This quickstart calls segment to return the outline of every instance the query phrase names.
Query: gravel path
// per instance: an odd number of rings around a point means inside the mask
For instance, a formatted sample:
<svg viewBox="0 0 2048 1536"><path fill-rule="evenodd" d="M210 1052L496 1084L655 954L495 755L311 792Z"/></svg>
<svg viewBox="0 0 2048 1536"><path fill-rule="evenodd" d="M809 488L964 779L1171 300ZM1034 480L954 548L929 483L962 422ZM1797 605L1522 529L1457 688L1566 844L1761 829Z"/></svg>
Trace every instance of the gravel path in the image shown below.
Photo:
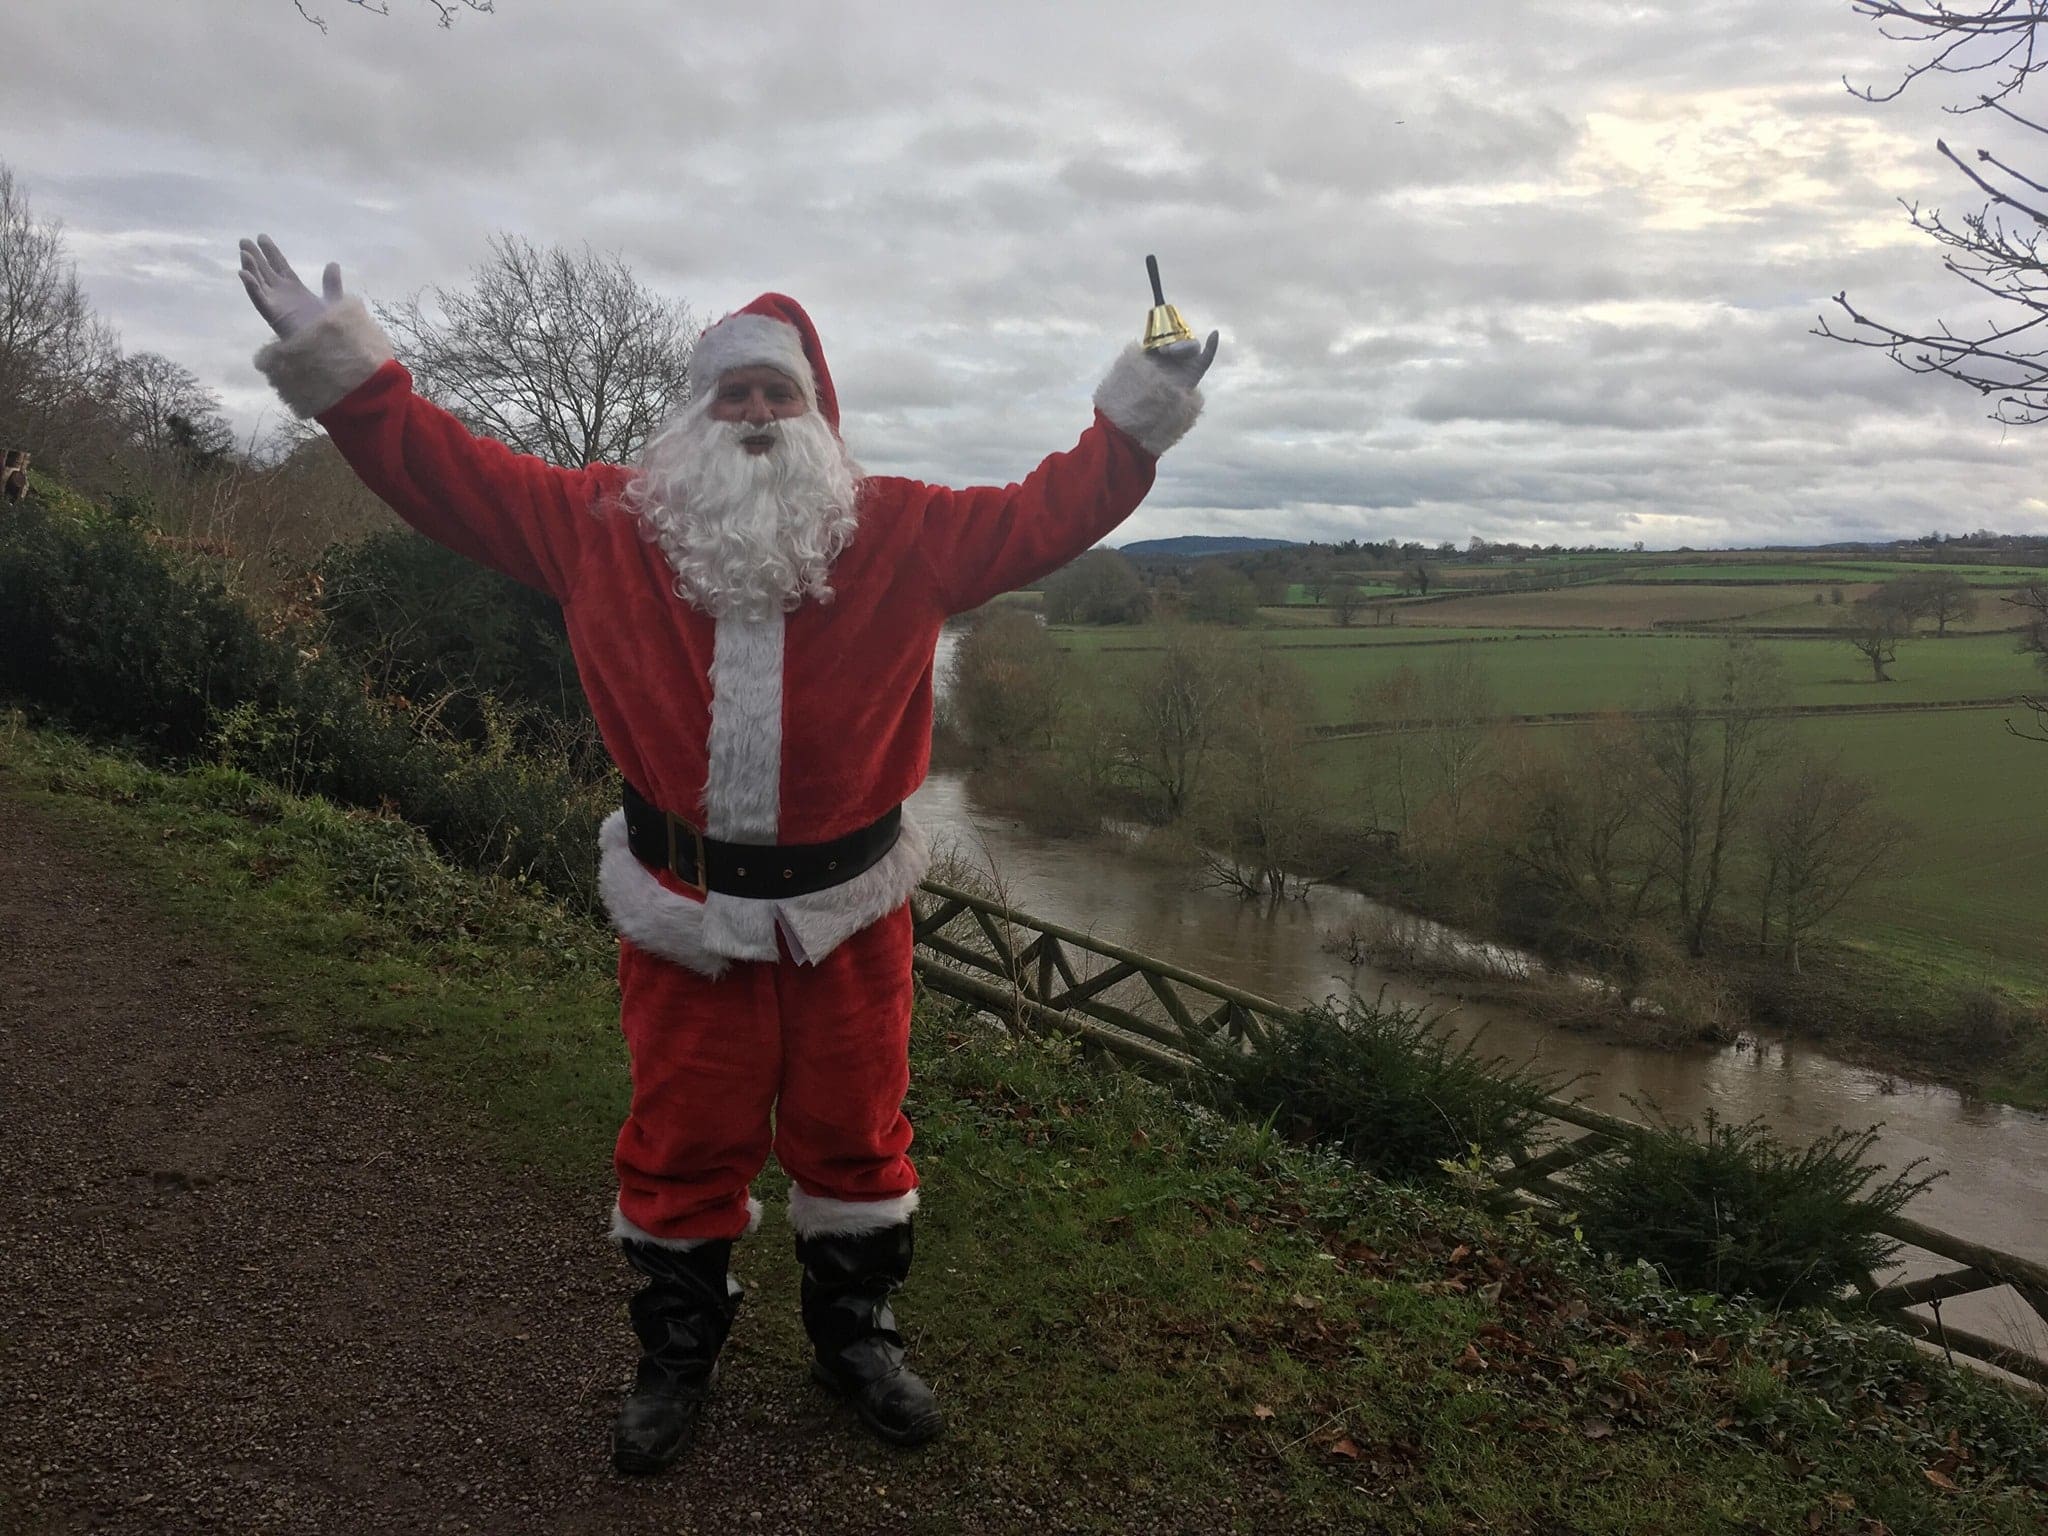
<svg viewBox="0 0 2048 1536"><path fill-rule="evenodd" d="M600 1237L608 1191L579 1198L488 1164L423 1108L355 1075L337 1055L277 1041L226 965L195 954L114 877L118 859L0 797L0 1532L821 1532L1051 1530L1065 1522L982 1492L940 1450L910 1458L867 1444L803 1378L802 1362L750 1352L744 1314L697 1451L666 1479L630 1482L609 1472L606 1433L631 1361L623 1305L630 1279Z"/></svg>

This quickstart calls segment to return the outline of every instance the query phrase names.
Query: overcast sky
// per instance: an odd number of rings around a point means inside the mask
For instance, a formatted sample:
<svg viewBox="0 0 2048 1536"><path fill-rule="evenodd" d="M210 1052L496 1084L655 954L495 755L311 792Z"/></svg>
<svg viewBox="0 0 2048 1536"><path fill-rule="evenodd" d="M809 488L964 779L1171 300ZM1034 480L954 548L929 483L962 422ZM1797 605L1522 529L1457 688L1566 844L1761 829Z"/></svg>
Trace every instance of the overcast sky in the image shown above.
<svg viewBox="0 0 2048 1536"><path fill-rule="evenodd" d="M1932 146L1987 141L1980 119L1943 119L1939 89L1881 108L1849 97L1840 78L1889 82L1916 53L1882 39L1841 0L1562 0L1304 4L806 3L724 8L653 0L507 0L440 31L423 0L392 0L388 19L324 0L325 35L282 0L39 0L9 7L0 148L41 214L60 216L90 295L131 348L167 352L218 389L245 431L271 406L248 357L267 335L235 280L237 237L268 230L305 273L339 259L350 287L378 300L462 281L494 231L618 251L646 281L714 318L770 287L795 294L818 321L856 455L871 468L956 483L1015 479L1085 425L1091 388L1149 307L1141 259L1157 251L1171 297L1196 327L1224 333L1206 414L1117 541L1182 533L1677 544L1800 543L1977 528L2048 530L2041 474L2048 428L2002 430L1972 393L1807 334L1834 291L1902 324L1971 313L1897 200L1964 207L1968 190Z"/></svg>

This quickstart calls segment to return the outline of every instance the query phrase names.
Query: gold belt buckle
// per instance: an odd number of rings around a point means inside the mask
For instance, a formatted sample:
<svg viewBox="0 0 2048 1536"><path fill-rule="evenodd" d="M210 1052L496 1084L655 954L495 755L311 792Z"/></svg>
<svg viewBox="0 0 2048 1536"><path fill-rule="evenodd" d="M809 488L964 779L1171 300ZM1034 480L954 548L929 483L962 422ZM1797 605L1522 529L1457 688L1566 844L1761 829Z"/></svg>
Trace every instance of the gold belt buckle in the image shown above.
<svg viewBox="0 0 2048 1536"><path fill-rule="evenodd" d="M664 811L667 839L668 868L685 887L708 899L708 877L703 836L700 830L688 823L679 821L673 814ZM678 863L678 828L687 834L693 847L697 877L694 882L682 876Z"/></svg>

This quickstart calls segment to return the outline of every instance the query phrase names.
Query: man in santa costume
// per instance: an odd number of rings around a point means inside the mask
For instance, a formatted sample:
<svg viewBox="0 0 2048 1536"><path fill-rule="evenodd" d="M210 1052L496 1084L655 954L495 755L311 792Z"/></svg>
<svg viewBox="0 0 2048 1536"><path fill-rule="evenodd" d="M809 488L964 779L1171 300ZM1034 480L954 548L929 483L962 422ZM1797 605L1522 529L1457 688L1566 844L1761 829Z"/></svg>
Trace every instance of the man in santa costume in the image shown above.
<svg viewBox="0 0 2048 1536"><path fill-rule="evenodd" d="M1120 355L1095 393L1092 425L1018 484L957 490L861 472L840 440L838 399L812 321L791 298L768 293L703 332L688 368L692 402L662 427L634 466L556 467L472 434L415 392L386 335L330 264L315 295L267 237L242 244L242 282L277 336L255 359L290 409L318 420L367 485L425 535L557 599L596 724L625 782L624 806L601 827L601 891L620 938L619 984L634 1088L617 1147L613 1238L646 1283L629 1305L643 1357L613 1433L620 1471L660 1471L689 1440L741 1296L727 1269L734 1242L759 1223L749 1185L772 1150L792 1180L790 1207L815 1378L850 1401L871 1431L895 1445L922 1444L943 1426L932 1391L907 1366L889 1299L909 1274L918 1184L904 1112L912 990L912 894L928 864L927 840L903 807L928 770L935 644L943 621L1057 569L1119 526L1151 487L1157 458L1194 423L1217 338Z"/></svg>

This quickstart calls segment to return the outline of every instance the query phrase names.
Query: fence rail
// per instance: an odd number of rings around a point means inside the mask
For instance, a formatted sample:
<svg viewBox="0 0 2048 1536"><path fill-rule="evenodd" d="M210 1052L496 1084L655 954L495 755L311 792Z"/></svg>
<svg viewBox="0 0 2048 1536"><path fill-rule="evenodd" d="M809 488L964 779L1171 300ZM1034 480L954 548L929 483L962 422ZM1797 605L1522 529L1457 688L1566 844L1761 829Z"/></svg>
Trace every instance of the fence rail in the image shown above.
<svg viewBox="0 0 2048 1536"><path fill-rule="evenodd" d="M915 969L925 987L1032 1032L1061 1034L1171 1080L1203 1072L1191 1041L1220 1039L1255 1049L1297 1016L1299 1010L1165 961L930 879L914 899ZM1931 1258L1957 1267L1885 1283L1866 1275L1843 1301L1910 1335L2048 1387L2048 1355L2018 1339L2001 1339L1943 1324L1940 1306L1959 1297L2001 1293L2024 1304L2034 1319L2048 1329L2048 1266L1894 1215L1877 1230L1902 1245L1900 1258L1910 1268L1923 1268ZM1552 1126L1541 1150L1493 1170L1496 1205L1568 1209L1578 1197L1559 1177L1596 1157L1623 1154L1653 1132L1644 1125L1562 1100L1546 1099L1542 1107Z"/></svg>

